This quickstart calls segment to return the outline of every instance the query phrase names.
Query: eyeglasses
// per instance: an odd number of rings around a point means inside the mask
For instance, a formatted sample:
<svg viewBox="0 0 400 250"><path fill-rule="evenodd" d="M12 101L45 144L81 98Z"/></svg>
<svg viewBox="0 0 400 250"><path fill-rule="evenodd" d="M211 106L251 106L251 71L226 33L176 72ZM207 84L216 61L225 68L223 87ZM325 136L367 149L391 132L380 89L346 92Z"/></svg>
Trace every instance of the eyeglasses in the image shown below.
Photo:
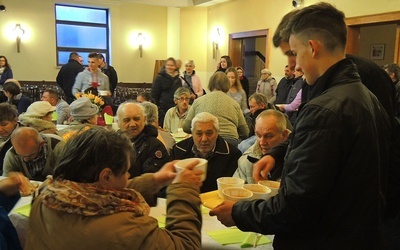
<svg viewBox="0 0 400 250"><path fill-rule="evenodd" d="M42 143L39 143L36 150L32 153L28 155L24 156L18 154L17 153L18 157L22 158L25 162L30 161L35 161L38 157L41 149Z"/></svg>
<svg viewBox="0 0 400 250"><path fill-rule="evenodd" d="M186 101L188 102L190 99L191 98L178 98L177 100L181 102Z"/></svg>

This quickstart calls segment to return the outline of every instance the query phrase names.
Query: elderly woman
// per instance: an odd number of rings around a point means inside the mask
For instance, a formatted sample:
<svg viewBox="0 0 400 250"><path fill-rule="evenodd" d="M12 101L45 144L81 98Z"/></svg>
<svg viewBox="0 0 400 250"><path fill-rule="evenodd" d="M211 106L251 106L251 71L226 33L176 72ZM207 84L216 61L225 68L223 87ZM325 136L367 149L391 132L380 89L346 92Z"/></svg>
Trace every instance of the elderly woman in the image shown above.
<svg viewBox="0 0 400 250"><path fill-rule="evenodd" d="M219 133L225 140L233 145L237 146L239 138L247 138L248 136L249 130L242 111L238 103L226 94L230 88L230 83L225 73L221 72L215 72L209 81L209 85L210 93L195 100L189 111L184 123L183 130L187 133L191 133L191 120L198 114L202 112L207 112L212 114L218 118L220 130Z"/></svg>
<svg viewBox="0 0 400 250"><path fill-rule="evenodd" d="M28 107L32 104L32 100L22 94L21 89L20 83L15 79L7 79L3 85L3 89L4 95L8 98L8 102L16 106L19 114L21 114L26 111Z"/></svg>
<svg viewBox="0 0 400 250"><path fill-rule="evenodd" d="M52 121L52 115L56 108L56 107L51 105L48 101L38 101L33 103L28 107L27 111L19 116L19 121L22 126L31 127L35 129L40 133L51 134L58 134L56 126Z"/></svg>
<svg viewBox="0 0 400 250"><path fill-rule="evenodd" d="M71 114L72 120L71 125L88 124L97 125L97 121L99 110L98 106L92 103L89 98L85 97L81 97L74 101L70 104Z"/></svg>
<svg viewBox="0 0 400 250"><path fill-rule="evenodd" d="M130 157L133 150L130 140L124 134L106 130L101 127L96 127L80 134L66 144L65 153L56 169L52 180L48 180L38 197L34 198L30 216L28 237L25 249L114 249L201 249L201 217L199 191L201 170L192 170L195 164L189 165L187 169L177 174L173 172L173 162L166 164L158 173L148 174L129 180ZM162 186L171 183L167 190L166 229L159 229L157 220L149 216L150 206L145 202L152 199ZM102 154L98 152L108 152Z"/></svg>
<svg viewBox="0 0 400 250"><path fill-rule="evenodd" d="M277 84L276 80L271 76L271 73L268 68L261 70L261 79L258 81L256 89L256 93L260 93L264 94L267 98L269 103L273 104L276 98L276 94Z"/></svg>
<svg viewBox="0 0 400 250"><path fill-rule="evenodd" d="M182 86L191 90L192 91L191 95L191 99L193 100L203 95L204 94L203 89L200 78L195 74L195 64L193 60L187 60L185 63L185 71L183 72L183 76L181 77L182 81Z"/></svg>

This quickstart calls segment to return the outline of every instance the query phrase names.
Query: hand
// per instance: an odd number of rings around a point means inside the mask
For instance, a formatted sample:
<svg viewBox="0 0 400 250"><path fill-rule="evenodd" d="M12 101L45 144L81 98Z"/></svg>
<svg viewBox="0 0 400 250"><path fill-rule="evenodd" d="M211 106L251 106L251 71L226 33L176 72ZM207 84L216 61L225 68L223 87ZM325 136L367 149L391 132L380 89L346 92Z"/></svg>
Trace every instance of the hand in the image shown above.
<svg viewBox="0 0 400 250"><path fill-rule="evenodd" d="M282 104L276 104L275 106L279 108L280 111L284 112L285 110L284 105Z"/></svg>
<svg viewBox="0 0 400 250"><path fill-rule="evenodd" d="M253 164L253 174L252 176L256 183L258 183L258 181L267 179L267 177L268 173L272 170L275 164L275 160L272 156L268 155L264 156L260 159L260 160Z"/></svg>
<svg viewBox="0 0 400 250"><path fill-rule="evenodd" d="M8 197L16 195L19 191L21 185L21 181L26 177L21 174L16 172L10 172L7 178L1 180L0 183L0 192L6 196L8 196ZM20 179L20 174L23 177L21 178Z"/></svg>
<svg viewBox="0 0 400 250"><path fill-rule="evenodd" d="M174 165L174 164L176 161L177 160L170 162L169 162L164 165L158 172L154 173L154 178L156 183L160 185L161 187L169 185L174 179L176 176Z"/></svg>
<svg viewBox="0 0 400 250"><path fill-rule="evenodd" d="M228 227L235 226L235 222L234 222L232 217L232 213L233 205L237 202L229 201L224 201L224 202L220 204L216 207L211 210L210 209L209 215L212 216L217 216L217 219L224 225Z"/></svg>
<svg viewBox="0 0 400 250"><path fill-rule="evenodd" d="M201 187L202 183L200 180L201 180L201 175L205 172L203 171L198 169L194 169L194 168L199 162L200 161L196 160L189 163L188 164L185 169L179 172L176 177L173 181L172 183L184 183L182 182L194 183L199 187Z"/></svg>

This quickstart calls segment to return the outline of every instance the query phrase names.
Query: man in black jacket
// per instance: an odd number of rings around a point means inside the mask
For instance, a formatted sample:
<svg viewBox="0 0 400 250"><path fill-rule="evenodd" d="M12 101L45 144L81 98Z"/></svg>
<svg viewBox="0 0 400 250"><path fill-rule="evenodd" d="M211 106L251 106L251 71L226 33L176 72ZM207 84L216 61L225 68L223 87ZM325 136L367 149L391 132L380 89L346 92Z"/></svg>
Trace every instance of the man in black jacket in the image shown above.
<svg viewBox="0 0 400 250"><path fill-rule="evenodd" d="M114 67L106 63L105 59L103 55L104 54L99 53L100 65L101 66L99 66L102 72L108 76L110 85L110 91L112 96L114 92L114 91L117 86L118 80L117 72L115 71Z"/></svg>
<svg viewBox="0 0 400 250"><path fill-rule="evenodd" d="M238 166L238 160L242 153L235 147L225 141L222 137L218 135L219 127L218 118L207 112L202 112L195 116L192 121L192 137L186 139L174 145L171 152L171 156L172 160L191 158L195 157L207 159L208 163L206 178L201 188L201 193L217 190L217 179L220 177L229 177L233 175Z"/></svg>
<svg viewBox="0 0 400 250"><path fill-rule="evenodd" d="M163 143L157 139L158 132L156 127L146 124L146 117L143 108L138 104L130 102L125 102L118 107L117 114L117 121L120 129L128 134L134 146L136 153L136 161L132 164L129 170L130 178L137 176L139 176L144 173L152 173L157 172L167 161L168 163L169 156Z"/></svg>
<svg viewBox="0 0 400 250"><path fill-rule="evenodd" d="M300 106L297 120L285 159L281 185L278 195L267 201L261 200L233 203L227 201L209 213L218 216L219 220L228 226L236 225L241 230L259 232L265 234L275 234L274 249L380 249L382 242L380 222L383 201L381 175L388 158L388 140L390 128L388 116L375 96L362 84L356 68L352 61L345 58L345 51L347 31L343 13L327 3L319 3L302 9L291 18L287 31L291 51L297 58L297 63L304 71L308 84L313 86L309 94L309 101Z"/></svg>
<svg viewBox="0 0 400 250"><path fill-rule="evenodd" d="M67 103L69 104L75 100L76 99L72 93L72 88L75 82L76 77L79 72L83 71L84 67L83 66L79 61L80 57L78 53L74 52L70 53L70 54L68 63L62 66L58 74L56 79L57 83L65 93Z"/></svg>

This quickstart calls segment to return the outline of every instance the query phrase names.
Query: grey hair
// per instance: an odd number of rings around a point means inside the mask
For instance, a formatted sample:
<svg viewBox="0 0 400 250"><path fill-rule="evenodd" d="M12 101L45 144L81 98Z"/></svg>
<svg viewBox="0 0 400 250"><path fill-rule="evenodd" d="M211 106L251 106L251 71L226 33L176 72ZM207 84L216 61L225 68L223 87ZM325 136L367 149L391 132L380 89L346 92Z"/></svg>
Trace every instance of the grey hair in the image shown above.
<svg viewBox="0 0 400 250"><path fill-rule="evenodd" d="M176 100L180 98L180 96L185 94L186 95L190 97L191 94L189 89L185 87L180 87L175 91L174 96L174 100Z"/></svg>
<svg viewBox="0 0 400 250"><path fill-rule="evenodd" d="M198 122L212 122L214 127L218 132L219 130L219 123L218 118L211 114L207 112L202 112L198 114L192 119L191 126L191 130L193 134L194 130L194 127L197 121Z"/></svg>
<svg viewBox="0 0 400 250"><path fill-rule="evenodd" d="M115 119L115 122L119 122L119 118L123 109L124 109L126 105L128 105L133 104L138 106L142 112L143 116L146 116L146 114L143 106L139 105L141 103L139 103L135 101L129 100L127 101L126 101L120 104L117 110L116 115L114 119Z"/></svg>
<svg viewBox="0 0 400 250"><path fill-rule="evenodd" d="M256 119L256 124L258 121L258 120L264 117L268 117L271 116L275 117L276 121L276 124L278 131L283 132L286 130L287 130L287 121L285 117L284 113L281 112L276 110L270 109L269 109L262 112L258 115Z"/></svg>
<svg viewBox="0 0 400 250"><path fill-rule="evenodd" d="M156 123L158 124L158 109L157 105L147 101L139 104L144 110L146 118L147 124L151 124Z"/></svg>

